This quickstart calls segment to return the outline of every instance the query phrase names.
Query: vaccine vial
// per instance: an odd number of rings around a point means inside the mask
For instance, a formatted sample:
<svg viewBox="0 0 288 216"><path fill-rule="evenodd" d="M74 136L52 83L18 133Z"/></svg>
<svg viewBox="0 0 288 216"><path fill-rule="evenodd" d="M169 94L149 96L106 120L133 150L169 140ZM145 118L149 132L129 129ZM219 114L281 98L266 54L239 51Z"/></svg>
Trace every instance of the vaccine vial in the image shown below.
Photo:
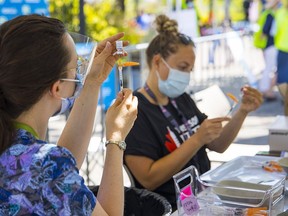
<svg viewBox="0 0 288 216"><path fill-rule="evenodd" d="M123 41L116 41L116 51L113 55L119 54L117 55L123 55L124 53L123 45Z"/></svg>

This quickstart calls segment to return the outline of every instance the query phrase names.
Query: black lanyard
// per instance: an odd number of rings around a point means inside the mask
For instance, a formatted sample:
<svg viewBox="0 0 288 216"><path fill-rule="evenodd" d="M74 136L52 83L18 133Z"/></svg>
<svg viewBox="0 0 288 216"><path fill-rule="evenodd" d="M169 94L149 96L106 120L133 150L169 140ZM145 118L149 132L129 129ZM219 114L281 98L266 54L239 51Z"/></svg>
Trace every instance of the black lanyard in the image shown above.
<svg viewBox="0 0 288 216"><path fill-rule="evenodd" d="M180 131L180 127L177 121L176 120L168 110L163 106L159 104L155 95L151 90L147 84L148 83L145 83L144 88L148 95L157 103L166 119L176 128L179 128ZM188 121L181 110L179 110L178 106L175 100L170 98L170 100L173 106L177 111L180 117L182 122L186 128L190 136L193 134L193 133L190 126L189 125ZM185 137L185 140L189 138L190 137Z"/></svg>

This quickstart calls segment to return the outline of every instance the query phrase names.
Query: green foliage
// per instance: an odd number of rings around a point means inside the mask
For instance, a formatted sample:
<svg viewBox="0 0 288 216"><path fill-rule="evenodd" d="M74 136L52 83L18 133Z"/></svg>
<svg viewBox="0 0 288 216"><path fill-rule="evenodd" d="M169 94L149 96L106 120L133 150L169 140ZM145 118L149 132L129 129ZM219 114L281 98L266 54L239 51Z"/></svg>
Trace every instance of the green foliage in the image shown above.
<svg viewBox="0 0 288 216"><path fill-rule="evenodd" d="M59 19L66 24L66 26L69 31L78 32L79 30L79 20L78 16L79 12L79 0L50 0L49 3L49 8L51 17L54 17Z"/></svg>
<svg viewBox="0 0 288 216"><path fill-rule="evenodd" d="M85 4L84 11L86 18L87 35L91 36L91 37L97 41L99 41L118 32L118 30L115 24L115 21L118 15L114 14L111 13L111 8L113 8L113 3L112 5L111 0L107 0L100 3L96 3L93 5ZM117 18L120 19L120 17Z"/></svg>
<svg viewBox="0 0 288 216"><path fill-rule="evenodd" d="M135 24L130 18L126 18L123 12L121 12L117 3L115 0L99 0L92 4L85 3L84 8L84 12L86 19L86 35L91 36L95 41L100 41L118 32L125 32L125 40L129 40L131 44L135 44L140 42L143 35L136 27L135 29ZM78 32L79 30L79 0L50 0L50 12L51 16L59 19L66 23L68 30Z"/></svg>

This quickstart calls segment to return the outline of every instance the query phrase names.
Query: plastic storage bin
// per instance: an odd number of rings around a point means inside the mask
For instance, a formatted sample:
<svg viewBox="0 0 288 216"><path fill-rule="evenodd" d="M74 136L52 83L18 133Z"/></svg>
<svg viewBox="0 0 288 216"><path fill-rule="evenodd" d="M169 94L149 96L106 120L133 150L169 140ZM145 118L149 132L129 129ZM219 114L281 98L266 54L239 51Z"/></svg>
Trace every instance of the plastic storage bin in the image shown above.
<svg viewBox="0 0 288 216"><path fill-rule="evenodd" d="M184 216L188 215L199 216L228 215L231 216L235 215L239 216L254 215L261 216L276 215L284 210L285 177L285 175L277 174L274 181L269 184L264 184L268 182L253 183L236 180L228 175L223 175L223 178L218 181L213 181L205 182L199 175L197 169L193 166L191 166L173 176L174 179L178 211L178 216ZM218 177L217 169L208 177ZM203 179L207 179L207 175L203 174L205 178ZM231 165L232 161L226 165L227 166Z"/></svg>

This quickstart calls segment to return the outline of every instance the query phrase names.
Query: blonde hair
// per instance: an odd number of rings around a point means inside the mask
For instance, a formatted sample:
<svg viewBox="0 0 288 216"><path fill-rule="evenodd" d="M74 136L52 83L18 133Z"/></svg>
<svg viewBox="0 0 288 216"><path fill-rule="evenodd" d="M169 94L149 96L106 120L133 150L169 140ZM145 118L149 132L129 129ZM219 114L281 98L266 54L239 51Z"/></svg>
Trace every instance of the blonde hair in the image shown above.
<svg viewBox="0 0 288 216"><path fill-rule="evenodd" d="M154 25L156 25L156 30L158 33L153 39L150 43L146 51L146 55L147 61L149 68L151 67L151 63L154 55L159 54L165 59L170 55L177 52L179 45L190 45L194 46L192 39L188 36L179 32L178 29L178 24L176 20L172 19L171 19L165 15L158 15L154 21Z"/></svg>

